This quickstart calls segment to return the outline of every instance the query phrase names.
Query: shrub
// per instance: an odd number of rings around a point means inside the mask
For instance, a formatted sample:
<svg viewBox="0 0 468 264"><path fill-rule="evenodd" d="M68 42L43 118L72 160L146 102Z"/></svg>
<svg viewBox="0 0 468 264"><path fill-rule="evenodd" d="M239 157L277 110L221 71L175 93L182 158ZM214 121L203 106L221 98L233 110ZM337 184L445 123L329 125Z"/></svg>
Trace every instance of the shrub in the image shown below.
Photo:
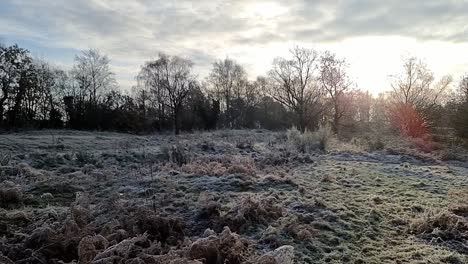
<svg viewBox="0 0 468 264"><path fill-rule="evenodd" d="M293 127L287 130L286 135L288 142L296 146L300 144L301 144L302 139L302 135L300 131L294 126Z"/></svg>
<svg viewBox="0 0 468 264"><path fill-rule="evenodd" d="M189 157L188 155L181 145L177 144L178 145L173 145L169 147L167 146L163 146L161 147L161 151L164 157L164 159L168 161L178 165L179 166L181 166L188 163L189 161Z"/></svg>
<svg viewBox="0 0 468 264"><path fill-rule="evenodd" d="M389 116L391 124L404 136L412 137L414 138L421 137L427 134L428 132L427 122L423 117L412 105L408 104L396 104L389 109Z"/></svg>
<svg viewBox="0 0 468 264"><path fill-rule="evenodd" d="M288 143L292 146L298 151L303 153L307 153L312 152L315 150L327 151L332 132L329 126L320 126L318 130L313 132L306 131L302 134L298 129L294 127L288 130L287 133Z"/></svg>
<svg viewBox="0 0 468 264"><path fill-rule="evenodd" d="M428 153L441 149L441 144L434 141L428 136L422 136L424 137L417 138L413 138L411 139L411 143L414 147L423 152Z"/></svg>
<svg viewBox="0 0 468 264"><path fill-rule="evenodd" d="M330 127L328 126L320 126L318 130L314 133L315 135L315 137L318 141L320 150L325 151L327 150L329 145L330 139L332 135L332 131Z"/></svg>
<svg viewBox="0 0 468 264"><path fill-rule="evenodd" d="M370 141L369 143L369 147L371 151L382 150L385 148L385 144L379 136L375 141Z"/></svg>

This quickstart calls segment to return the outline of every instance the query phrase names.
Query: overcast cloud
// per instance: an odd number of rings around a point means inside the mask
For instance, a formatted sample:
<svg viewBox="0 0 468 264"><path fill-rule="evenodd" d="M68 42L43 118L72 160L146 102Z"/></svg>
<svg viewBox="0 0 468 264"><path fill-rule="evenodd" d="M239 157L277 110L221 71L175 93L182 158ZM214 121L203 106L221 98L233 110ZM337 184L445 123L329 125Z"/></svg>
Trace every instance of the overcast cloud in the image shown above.
<svg viewBox="0 0 468 264"><path fill-rule="evenodd" d="M252 78L267 71L273 57L286 55L289 47L296 44L311 47L330 49L342 56L348 58L359 85L385 87L385 74L391 74L397 65L403 52L414 52L435 64L435 70L449 71L440 74L451 73L455 75L468 70L468 0L428 0L424 1L392 0L383 1L369 0L299 0L255 1L241 0L161 1L139 0L135 1L113 0L2 0L0 4L0 39L9 44L17 42L39 55L48 58L58 64L70 65L73 61L73 54L83 49L96 48L108 54L112 61L113 68L122 87L127 88L134 84L134 77L145 60L154 58L160 51L189 58L194 61L201 76L206 75L213 61L228 56L237 60L246 66ZM367 77L362 75L374 67L379 53L385 53L382 58L390 61ZM447 50L442 57L438 54ZM377 89L372 87L361 87L367 89Z"/></svg>

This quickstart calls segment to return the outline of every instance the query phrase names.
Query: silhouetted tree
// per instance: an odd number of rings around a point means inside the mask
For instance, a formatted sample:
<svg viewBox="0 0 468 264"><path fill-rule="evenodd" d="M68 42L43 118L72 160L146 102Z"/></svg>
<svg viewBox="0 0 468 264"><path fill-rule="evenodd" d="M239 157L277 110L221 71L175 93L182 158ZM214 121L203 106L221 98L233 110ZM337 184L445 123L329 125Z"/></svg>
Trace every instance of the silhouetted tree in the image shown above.
<svg viewBox="0 0 468 264"><path fill-rule="evenodd" d="M455 98L445 107L449 109L450 119L451 123L456 132L459 136L464 138L468 138L468 75L464 75L461 79L458 86L458 91Z"/></svg>
<svg viewBox="0 0 468 264"><path fill-rule="evenodd" d="M391 99L394 103L401 104L407 104L412 106L421 114L422 114L438 104L444 93L452 81L452 76L444 76L436 83L434 75L428 68L427 65L415 57L412 57L405 60L403 66L403 73L393 76L393 81L392 85L393 91Z"/></svg>
<svg viewBox="0 0 468 264"><path fill-rule="evenodd" d="M250 92L250 87L248 85L247 75L243 67L234 60L227 58L223 60L215 62L209 75L208 81L211 85L212 91L216 99L221 103L224 110L225 124L228 127L241 127L244 115L245 115L243 106L248 93Z"/></svg>
<svg viewBox="0 0 468 264"><path fill-rule="evenodd" d="M268 94L273 98L294 112L296 116L297 124L298 128L303 132L309 126L315 126L318 121L317 119L320 112L319 106L323 93L318 81L319 73L319 55L317 51L297 47L291 50L291 59L280 58L276 58L273 63L273 67L269 74L269 85Z"/></svg>
<svg viewBox="0 0 468 264"><path fill-rule="evenodd" d="M116 82L114 74L110 69L110 61L108 57L102 54L97 50L89 49L91 50L86 50L75 56L75 64L72 71L72 74L82 92L88 101L96 105L103 94L115 88Z"/></svg>
<svg viewBox="0 0 468 264"><path fill-rule="evenodd" d="M139 75L140 80L143 80L145 85L150 87L157 99L162 101L162 106L166 107L170 110L170 114L173 124L175 134L179 134L180 130L180 119L184 101L190 91L197 87L195 76L191 72L193 64L190 60L184 59L177 56L169 56L160 52L158 59L146 63L142 68Z"/></svg>
<svg viewBox="0 0 468 264"><path fill-rule="evenodd" d="M336 55L326 51L321 57L320 72L320 80L322 88L329 97L332 108L332 127L334 132L338 134L339 132L340 122L344 115L351 100L350 95L346 96L347 91L350 89L352 84L347 73L347 65L345 60L337 58Z"/></svg>
<svg viewBox="0 0 468 264"><path fill-rule="evenodd" d="M468 74L465 74L461 79L459 85L459 90L462 95L465 99L466 100L468 101Z"/></svg>
<svg viewBox="0 0 468 264"><path fill-rule="evenodd" d="M29 54L28 50L21 48L16 45L11 46L0 46L0 88L1 92L0 99L0 125L3 125L6 110L8 110L9 125L16 125L16 121L20 112L22 102L26 92L27 86L29 86L31 72L30 71L32 64L32 59Z"/></svg>

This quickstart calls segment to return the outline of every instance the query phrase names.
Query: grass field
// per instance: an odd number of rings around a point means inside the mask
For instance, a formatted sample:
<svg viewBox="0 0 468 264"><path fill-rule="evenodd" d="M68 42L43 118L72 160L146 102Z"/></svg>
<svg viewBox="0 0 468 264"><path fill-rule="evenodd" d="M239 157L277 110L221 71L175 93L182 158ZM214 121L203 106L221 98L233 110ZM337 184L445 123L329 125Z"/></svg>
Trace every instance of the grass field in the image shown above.
<svg viewBox="0 0 468 264"><path fill-rule="evenodd" d="M42 131L0 135L0 250L0 262L12 263L281 263L362 263L468 263L468 162L462 158L445 158L392 145L375 151L331 140L327 151L316 150L303 153L292 147L285 133L256 130L244 131L240 130L187 134L176 137L168 135L138 136L114 133L63 131Z"/></svg>

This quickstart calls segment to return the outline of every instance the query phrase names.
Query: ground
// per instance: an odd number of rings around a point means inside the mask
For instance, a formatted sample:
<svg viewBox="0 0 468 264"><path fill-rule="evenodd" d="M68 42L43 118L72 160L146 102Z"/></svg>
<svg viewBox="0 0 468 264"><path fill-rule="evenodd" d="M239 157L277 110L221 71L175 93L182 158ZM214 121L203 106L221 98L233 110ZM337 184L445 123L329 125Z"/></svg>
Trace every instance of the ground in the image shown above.
<svg viewBox="0 0 468 264"><path fill-rule="evenodd" d="M284 132L270 132L262 130L205 132L177 136L165 135L140 136L115 133L64 131L35 131L0 135L0 262L10 263L133 263L274 263L279 261L274 250L286 244L294 247L294 263L468 263L468 162L453 155L439 156L400 148L393 145L372 151L332 141L327 151L310 151L304 154L292 147Z"/></svg>

